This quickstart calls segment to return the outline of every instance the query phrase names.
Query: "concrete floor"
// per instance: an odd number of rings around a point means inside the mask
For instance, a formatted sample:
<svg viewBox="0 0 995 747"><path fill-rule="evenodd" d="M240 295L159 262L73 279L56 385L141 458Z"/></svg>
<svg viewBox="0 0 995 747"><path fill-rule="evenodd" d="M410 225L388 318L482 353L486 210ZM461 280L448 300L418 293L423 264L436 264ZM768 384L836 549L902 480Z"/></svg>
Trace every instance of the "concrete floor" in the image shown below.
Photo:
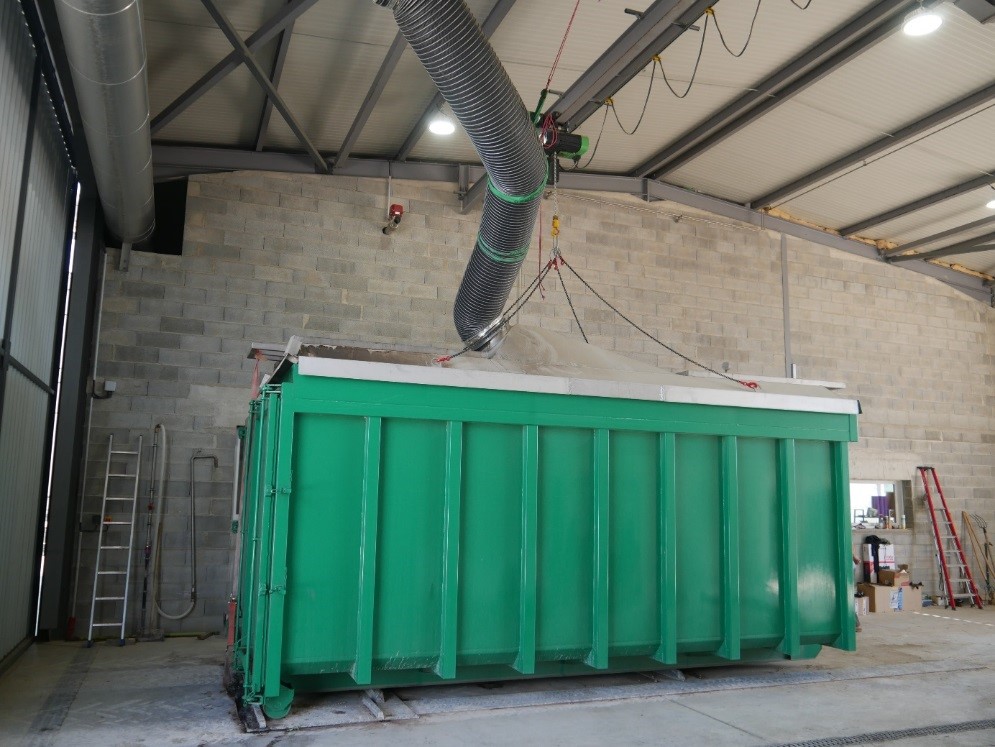
<svg viewBox="0 0 995 747"><path fill-rule="evenodd" d="M272 732L246 735L220 685L223 640L178 639L118 647L55 643L32 646L0 679L0 745L180 745L223 744L248 746L350 744L484 745L693 744L750 745L815 742L830 744L995 745L995 610L929 610L864 616L857 655L827 649L814 661L689 671L685 683L665 677L594 677L487 688L468 686L400 690L384 709L412 717L378 724L355 695L302 698L289 719L271 723ZM307 728L311 723L368 722ZM924 727L943 727L931 734L915 731Z"/></svg>

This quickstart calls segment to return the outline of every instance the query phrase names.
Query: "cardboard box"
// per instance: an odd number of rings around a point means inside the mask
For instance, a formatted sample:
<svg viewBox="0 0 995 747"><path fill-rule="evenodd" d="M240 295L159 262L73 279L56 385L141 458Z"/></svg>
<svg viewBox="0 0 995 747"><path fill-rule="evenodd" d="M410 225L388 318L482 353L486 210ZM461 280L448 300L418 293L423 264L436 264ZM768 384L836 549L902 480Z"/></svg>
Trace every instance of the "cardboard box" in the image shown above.
<svg viewBox="0 0 995 747"><path fill-rule="evenodd" d="M900 571L882 569L878 574L877 583L881 585L900 587L910 586L910 578L907 570L898 570Z"/></svg>
<svg viewBox="0 0 995 747"><path fill-rule="evenodd" d="M870 612L874 613L896 611L900 602L899 594L899 590L893 587L862 583L857 586L867 597Z"/></svg>
<svg viewBox="0 0 995 747"><path fill-rule="evenodd" d="M901 610L905 611L922 610L922 593L921 588L913 588L910 586L903 586L898 588L901 596L900 605Z"/></svg>
<svg viewBox="0 0 995 747"><path fill-rule="evenodd" d="M895 550L894 545L888 544L890 545L880 545L878 549L878 563L879 569L895 569L896 567Z"/></svg>

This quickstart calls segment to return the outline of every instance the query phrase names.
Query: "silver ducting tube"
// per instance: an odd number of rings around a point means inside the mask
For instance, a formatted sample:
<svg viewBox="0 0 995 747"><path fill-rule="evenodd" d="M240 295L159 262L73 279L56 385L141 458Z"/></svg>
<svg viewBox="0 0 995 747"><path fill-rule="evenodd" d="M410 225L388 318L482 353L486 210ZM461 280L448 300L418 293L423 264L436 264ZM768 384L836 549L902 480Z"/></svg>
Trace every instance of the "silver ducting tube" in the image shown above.
<svg viewBox="0 0 995 747"><path fill-rule="evenodd" d="M113 234L126 242L136 243L148 238L154 230L153 180L149 106L141 7L138 0L54 0L83 123L83 127L95 174L96 183L106 223Z"/></svg>
<svg viewBox="0 0 995 747"><path fill-rule="evenodd" d="M547 176L546 159L526 107L464 0L375 0L392 11L399 28L469 136L490 178L478 236L454 305L454 319L459 336L476 349L495 349L500 340L494 330L528 250Z"/></svg>

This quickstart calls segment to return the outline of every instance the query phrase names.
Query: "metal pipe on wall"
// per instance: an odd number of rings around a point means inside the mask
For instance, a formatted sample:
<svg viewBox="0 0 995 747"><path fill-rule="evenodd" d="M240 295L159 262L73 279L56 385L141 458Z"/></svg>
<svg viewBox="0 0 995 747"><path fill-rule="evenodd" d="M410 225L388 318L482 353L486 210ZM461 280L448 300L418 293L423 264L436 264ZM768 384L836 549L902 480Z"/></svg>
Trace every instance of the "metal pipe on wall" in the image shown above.
<svg viewBox="0 0 995 747"><path fill-rule="evenodd" d="M135 243L145 240L153 233L155 223L150 121L142 14L139 0L56 0L55 4L81 114L88 150L92 159L97 187L107 226L113 234L126 242Z"/></svg>

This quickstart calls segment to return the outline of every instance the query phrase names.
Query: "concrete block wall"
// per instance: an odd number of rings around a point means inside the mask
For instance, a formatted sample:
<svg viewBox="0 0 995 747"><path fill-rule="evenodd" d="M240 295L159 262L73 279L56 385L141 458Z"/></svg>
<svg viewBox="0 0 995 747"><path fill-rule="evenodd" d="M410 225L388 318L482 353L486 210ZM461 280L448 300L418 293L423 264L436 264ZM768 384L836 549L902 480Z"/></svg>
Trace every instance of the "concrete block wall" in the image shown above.
<svg viewBox="0 0 995 747"><path fill-rule="evenodd" d="M452 302L476 234L480 213L459 214L454 185L394 181L392 200L404 203L405 217L396 234L383 237L387 185L381 180L243 172L199 177L190 181L182 257L136 253L127 272L116 271L116 255L108 255L97 378L118 381L115 397L94 402L84 512L98 512L107 435L124 444L147 437L142 495L147 494L148 448L152 426L164 423L169 439L163 553L163 600L169 613L183 607L189 596L189 459L197 449L218 456L219 467L198 461L196 480L198 599L194 613L166 630L219 630L229 587L231 535L229 529L236 425L244 421L255 363L245 358L252 342L281 343L295 333L311 340L428 346L445 353L460 347L451 320ZM851 451L852 478L909 481L916 465L927 461L939 469L952 506L994 517L992 395L995 312L930 278L791 238L788 245L792 350L802 378L842 380L862 403L861 438ZM623 196L560 194L561 248L577 271L632 320L689 356L717 368L728 362L733 372L780 376L785 369L779 236L664 203L650 205ZM673 370L686 370L687 363L633 331L565 271L566 284L590 343ZM552 274L520 316L520 322L579 335L558 279ZM87 619L96 533L84 534L78 615ZM913 568L933 568L927 535L920 530L915 541ZM524 289L539 266L536 241L517 288ZM549 201L543 207L544 252L548 246ZM918 510L913 520L923 529L926 515Z"/></svg>

